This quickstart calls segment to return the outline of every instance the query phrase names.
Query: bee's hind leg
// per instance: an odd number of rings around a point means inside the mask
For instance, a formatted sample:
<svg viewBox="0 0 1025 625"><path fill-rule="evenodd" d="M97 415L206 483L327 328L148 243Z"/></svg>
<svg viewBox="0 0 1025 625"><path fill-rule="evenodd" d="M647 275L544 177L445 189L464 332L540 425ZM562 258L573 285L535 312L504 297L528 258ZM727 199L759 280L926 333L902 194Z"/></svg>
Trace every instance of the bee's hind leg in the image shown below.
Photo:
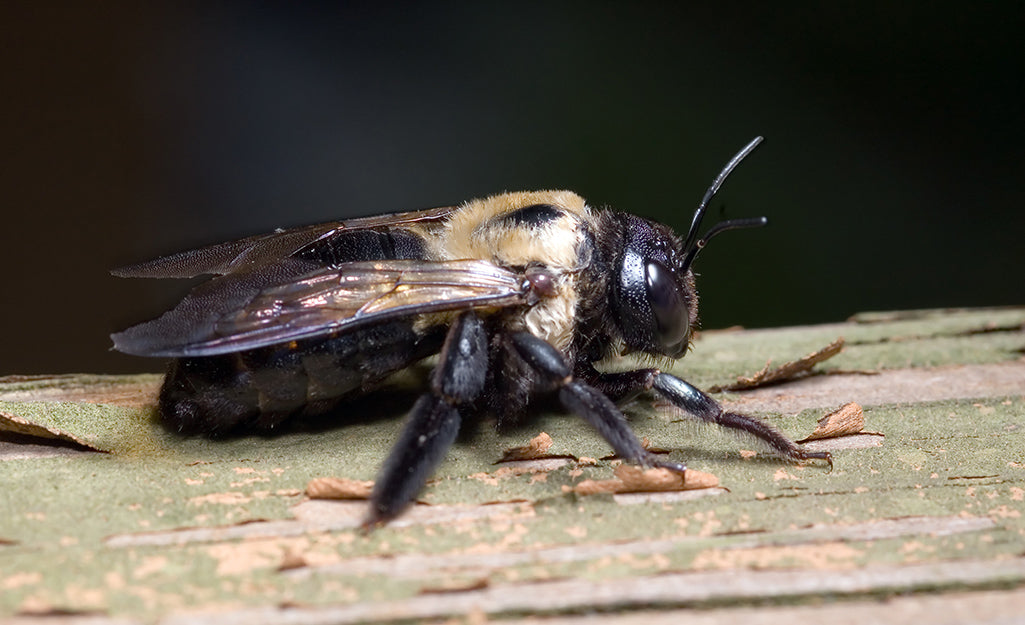
<svg viewBox="0 0 1025 625"><path fill-rule="evenodd" d="M613 448L617 455L625 460L642 466L666 468L681 474L687 470L684 464L666 461L646 450L630 427L626 418L614 403L601 391L580 378L573 376L572 370L561 353L552 345L528 332L517 332L509 336L512 345L521 358L553 387L558 389L559 400L566 409L581 417L597 430Z"/></svg>
<svg viewBox="0 0 1025 625"><path fill-rule="evenodd" d="M440 360L432 375L430 392L421 396L412 409L400 435L379 472L372 491L370 512L363 526L368 528L382 524L395 517L414 499L456 438L461 422L459 407L474 401L483 391L488 365L487 337L481 320L471 311L459 317L449 330L440 354Z"/></svg>

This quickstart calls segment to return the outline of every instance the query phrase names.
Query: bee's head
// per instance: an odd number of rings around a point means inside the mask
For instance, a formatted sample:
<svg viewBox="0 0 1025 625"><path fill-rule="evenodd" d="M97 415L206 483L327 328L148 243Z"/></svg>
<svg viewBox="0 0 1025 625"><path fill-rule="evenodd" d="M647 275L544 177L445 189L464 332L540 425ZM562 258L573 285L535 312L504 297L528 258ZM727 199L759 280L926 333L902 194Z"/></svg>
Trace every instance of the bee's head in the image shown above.
<svg viewBox="0 0 1025 625"><path fill-rule="evenodd" d="M733 157L709 188L696 211L686 238L682 242L668 226L631 215L623 215L624 237L622 254L616 268L619 278L613 281L613 304L625 345L631 350L677 358L684 356L688 346L691 330L697 319L697 298L691 266L696 255L714 235L729 229L759 226L767 224L766 218L740 219L721 222L712 227L702 238L697 237L706 207L729 174L762 140L759 136Z"/></svg>
<svg viewBox="0 0 1025 625"><path fill-rule="evenodd" d="M683 265L685 259L679 239L667 226L631 215L623 215L625 223L625 243L613 289L614 308L625 344L631 350L677 358L683 356L689 344L690 328L697 320L697 299L692 272Z"/></svg>

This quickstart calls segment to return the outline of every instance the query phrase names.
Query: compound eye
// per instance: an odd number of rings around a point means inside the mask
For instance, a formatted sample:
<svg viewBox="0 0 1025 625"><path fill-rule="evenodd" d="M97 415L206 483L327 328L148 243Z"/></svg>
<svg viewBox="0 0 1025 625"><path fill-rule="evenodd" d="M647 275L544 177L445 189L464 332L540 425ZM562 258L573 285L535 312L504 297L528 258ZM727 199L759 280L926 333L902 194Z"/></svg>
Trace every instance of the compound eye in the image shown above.
<svg viewBox="0 0 1025 625"><path fill-rule="evenodd" d="M659 337L664 347L674 347L686 342L689 330L689 312L674 274L659 262L650 260L645 264L646 283L648 299L655 318Z"/></svg>

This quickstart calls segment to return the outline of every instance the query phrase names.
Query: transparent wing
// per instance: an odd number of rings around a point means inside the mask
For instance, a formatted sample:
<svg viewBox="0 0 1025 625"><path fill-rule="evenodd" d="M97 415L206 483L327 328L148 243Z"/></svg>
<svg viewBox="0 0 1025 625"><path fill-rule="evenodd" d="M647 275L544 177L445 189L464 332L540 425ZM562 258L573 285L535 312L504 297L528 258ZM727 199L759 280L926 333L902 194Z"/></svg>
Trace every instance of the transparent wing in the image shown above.
<svg viewBox="0 0 1025 625"><path fill-rule="evenodd" d="M374 216L326 223L273 232L178 253L146 262L115 269L110 273L120 277L155 278L189 278L205 274L224 275L236 271L267 264L290 256L311 244L344 232L440 220L444 219L459 207L449 206L422 210Z"/></svg>
<svg viewBox="0 0 1025 625"><path fill-rule="evenodd" d="M202 356L236 352L285 342L347 331L388 320L430 313L468 309L501 308L529 304L530 291L522 275L481 260L435 262L416 260L383 260L342 264L336 268L316 270L288 283L271 285L225 309L206 311L203 302L208 299L226 301L222 298L212 297L200 287L183 300L179 306L157 319L131 328L112 337L118 350L136 355L169 357ZM231 291L230 275L227 286L214 290Z"/></svg>

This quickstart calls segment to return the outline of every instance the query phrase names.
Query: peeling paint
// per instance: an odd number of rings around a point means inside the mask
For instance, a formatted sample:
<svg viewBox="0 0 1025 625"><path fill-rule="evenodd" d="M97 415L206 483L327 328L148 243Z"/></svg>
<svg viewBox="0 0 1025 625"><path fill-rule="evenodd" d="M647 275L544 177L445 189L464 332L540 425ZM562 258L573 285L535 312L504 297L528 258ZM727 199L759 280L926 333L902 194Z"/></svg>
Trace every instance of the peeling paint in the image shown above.
<svg viewBox="0 0 1025 625"><path fill-rule="evenodd" d="M230 615L247 623L248 608L283 617L330 614L321 621L440 620L465 614L459 606L484 605L483 618L501 618L542 605L577 611L684 599L772 603L782 596L813 603L829 592L856 598L903 589L1025 584L1025 479L1022 381L1021 332L973 332L991 322L1011 326L1008 311L977 312L950 318L933 316L828 327L706 334L678 372L699 385L723 383L768 360L792 361L841 333L849 339L844 352L818 366L824 371L881 366L879 376L829 375L722 397L730 406L755 412L788 435L807 431L837 397L859 401L871 425L887 435L885 446L834 448L834 470L789 465L713 429L683 428L672 416L631 406L631 424L641 438L658 442L673 460L719 477L720 488L680 493L578 497L571 489L585 480L606 481L628 465L606 458L609 446L589 428L566 415L542 415L527 428L503 434L486 427L452 449L423 495L423 501L391 524L367 535L358 530L367 503L306 500L306 481L321 474L370 481L401 427L402 419L362 419L339 428L219 441L178 437L159 428L150 408L77 407L62 414L65 403L37 411L14 401L2 406L115 452L21 457L1 463L12 513L0 520L0 620L16 613L98 610L114 619L165 623ZM554 441L542 458L494 466L503 449L519 445L542 430ZM46 397L57 398L64 380L47 382Z"/></svg>

